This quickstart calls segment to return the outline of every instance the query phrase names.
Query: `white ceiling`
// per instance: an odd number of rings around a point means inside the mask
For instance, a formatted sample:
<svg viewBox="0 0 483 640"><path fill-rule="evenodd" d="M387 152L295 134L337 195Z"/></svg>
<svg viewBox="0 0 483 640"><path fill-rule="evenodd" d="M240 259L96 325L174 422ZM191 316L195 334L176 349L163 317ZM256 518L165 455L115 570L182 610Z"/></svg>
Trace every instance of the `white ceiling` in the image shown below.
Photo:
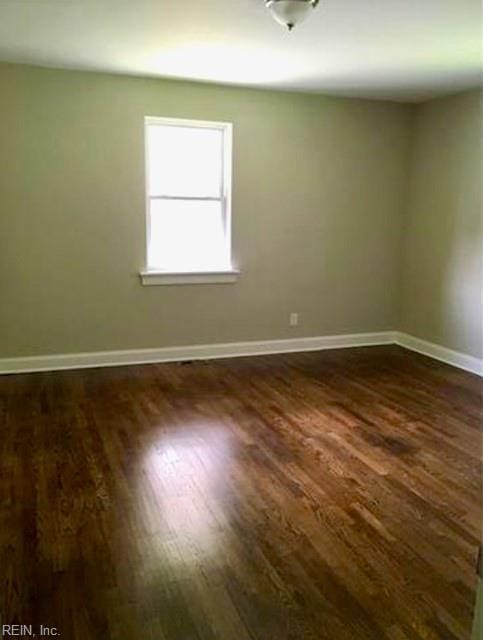
<svg viewBox="0 0 483 640"><path fill-rule="evenodd" d="M306 21L289 33L274 21L261 0L0 0L0 60L52 66L193 79L205 81L407 101L416 101L481 85L482 79L481 0L323 0Z"/></svg>

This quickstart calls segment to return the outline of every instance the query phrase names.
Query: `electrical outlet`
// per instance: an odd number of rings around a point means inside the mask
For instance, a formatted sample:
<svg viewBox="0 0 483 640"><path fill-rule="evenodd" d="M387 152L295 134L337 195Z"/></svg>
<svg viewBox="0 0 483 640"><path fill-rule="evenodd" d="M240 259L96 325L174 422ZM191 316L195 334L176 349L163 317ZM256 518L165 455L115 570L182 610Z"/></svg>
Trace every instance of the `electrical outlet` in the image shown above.
<svg viewBox="0 0 483 640"><path fill-rule="evenodd" d="M298 325L299 321L299 314L294 312L291 312L289 318L289 325L292 327L294 327Z"/></svg>

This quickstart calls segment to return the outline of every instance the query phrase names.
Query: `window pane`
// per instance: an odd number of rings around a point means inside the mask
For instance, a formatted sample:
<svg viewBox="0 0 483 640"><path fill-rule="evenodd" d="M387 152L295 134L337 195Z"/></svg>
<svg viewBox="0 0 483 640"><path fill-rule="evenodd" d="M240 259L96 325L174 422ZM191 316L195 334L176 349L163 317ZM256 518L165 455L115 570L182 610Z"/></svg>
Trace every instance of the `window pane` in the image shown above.
<svg viewBox="0 0 483 640"><path fill-rule="evenodd" d="M219 197L221 193L222 171L222 155L223 133L220 129L196 128L159 125L148 125L148 137L149 195L162 195L192 197Z"/></svg>
<svg viewBox="0 0 483 640"><path fill-rule="evenodd" d="M221 202L213 201L151 200L149 259L149 268L163 269L177 271L204 270L220 270L229 268L229 253L223 227L222 207Z"/></svg>

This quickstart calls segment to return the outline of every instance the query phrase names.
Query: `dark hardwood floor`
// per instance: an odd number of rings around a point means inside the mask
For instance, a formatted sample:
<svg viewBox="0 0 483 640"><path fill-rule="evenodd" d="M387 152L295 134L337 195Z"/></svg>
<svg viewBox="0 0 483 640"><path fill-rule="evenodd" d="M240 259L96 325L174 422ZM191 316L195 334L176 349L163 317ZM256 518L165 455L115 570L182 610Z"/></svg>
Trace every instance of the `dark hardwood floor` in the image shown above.
<svg viewBox="0 0 483 640"><path fill-rule="evenodd" d="M0 615L3 624L54 625L66 640L469 640L474 601L477 549L480 536L480 455L481 381L476 377L393 346L215 361L7 376L0 378Z"/></svg>

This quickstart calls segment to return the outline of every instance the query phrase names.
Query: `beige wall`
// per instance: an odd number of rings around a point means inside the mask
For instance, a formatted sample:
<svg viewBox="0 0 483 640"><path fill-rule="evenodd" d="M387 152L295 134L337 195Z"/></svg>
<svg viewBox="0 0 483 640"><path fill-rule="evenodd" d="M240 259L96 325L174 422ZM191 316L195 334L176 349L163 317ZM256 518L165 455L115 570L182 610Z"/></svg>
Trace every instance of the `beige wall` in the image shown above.
<svg viewBox="0 0 483 640"><path fill-rule="evenodd" d="M410 175L404 239L402 315L401 327L403 331L426 340L478 357L483 356L482 294L483 286L482 192L482 92L475 91L426 103L415 110L412 152L410 156Z"/></svg>
<svg viewBox="0 0 483 640"><path fill-rule="evenodd" d="M45 69L0 64L0 357L305 336L395 329L398 319L400 244L411 108L394 104ZM232 121L234 125L234 252L243 274L237 284L142 288L137 274L144 266L144 206L143 115L155 115ZM289 311L301 313L301 325L294 330L288 327Z"/></svg>

